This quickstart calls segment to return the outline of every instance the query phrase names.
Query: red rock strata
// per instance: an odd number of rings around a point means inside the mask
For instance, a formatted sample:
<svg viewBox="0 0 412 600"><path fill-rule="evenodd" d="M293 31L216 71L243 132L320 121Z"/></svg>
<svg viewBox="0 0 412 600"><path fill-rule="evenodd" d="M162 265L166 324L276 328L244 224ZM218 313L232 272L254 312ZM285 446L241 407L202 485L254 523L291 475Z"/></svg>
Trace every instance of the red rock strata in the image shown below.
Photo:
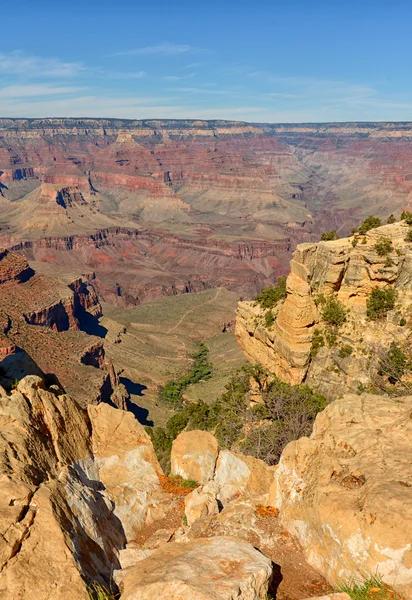
<svg viewBox="0 0 412 600"><path fill-rule="evenodd" d="M118 384L118 379L111 363L106 359L102 340L81 331L82 322L87 314L92 318L101 314L101 307L93 287L85 280L77 279L67 286L63 281L49 279L43 275L36 275L23 257L6 250L0 250L0 358L23 350L30 355L41 370L46 373L54 372L63 386L70 391L75 392L84 404L109 399L114 389ZM94 361L89 357L96 356Z"/></svg>
<svg viewBox="0 0 412 600"><path fill-rule="evenodd" d="M344 234L371 212L383 217L402 208L411 208L412 178L409 173L412 156L412 125L408 123L365 123L293 125L252 124L220 121L128 121L104 119L50 119L28 120L0 119L0 243L10 248L24 242L20 249L27 256L65 268L78 264L80 272L95 270L98 289L110 300L128 304L144 301L165 293L181 293L221 284L249 297L287 269L291 250L300 242L317 240L321 231L336 228Z"/></svg>

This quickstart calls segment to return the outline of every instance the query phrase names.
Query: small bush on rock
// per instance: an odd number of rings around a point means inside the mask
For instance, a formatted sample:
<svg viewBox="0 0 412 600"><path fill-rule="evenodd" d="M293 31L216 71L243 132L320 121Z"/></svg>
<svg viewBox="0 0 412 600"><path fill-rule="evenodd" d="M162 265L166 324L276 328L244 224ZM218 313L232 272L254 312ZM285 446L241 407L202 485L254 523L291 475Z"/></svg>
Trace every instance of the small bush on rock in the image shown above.
<svg viewBox="0 0 412 600"><path fill-rule="evenodd" d="M393 309L395 305L396 295L396 291L390 288L386 289L381 289L376 287L372 291L370 295L367 297L366 310L367 317L371 320L377 320L385 317L389 311Z"/></svg>
<svg viewBox="0 0 412 600"><path fill-rule="evenodd" d="M329 325L339 327L343 324L346 318L348 311L345 307L342 302L332 297L330 297L326 302L323 307L321 314L322 320Z"/></svg>
<svg viewBox="0 0 412 600"><path fill-rule="evenodd" d="M259 304L262 308L267 309L273 308L280 300L286 298L286 276L277 277L276 286L271 286L261 291L255 298L255 302Z"/></svg>
<svg viewBox="0 0 412 600"><path fill-rule="evenodd" d="M407 211L403 211L401 214L401 220L404 220L408 225L412 225L412 212Z"/></svg>
<svg viewBox="0 0 412 600"><path fill-rule="evenodd" d="M329 232L325 232L321 234L321 241L329 241L338 239L338 236L336 230L332 230Z"/></svg>
<svg viewBox="0 0 412 600"><path fill-rule="evenodd" d="M389 238L381 237L380 236L374 246L374 247L376 251L379 256L387 256L393 249L392 242Z"/></svg>
<svg viewBox="0 0 412 600"><path fill-rule="evenodd" d="M370 230L381 226L381 221L378 217L370 216L365 219L365 220L359 228L353 230L354 233L358 232L359 234L364 235Z"/></svg>

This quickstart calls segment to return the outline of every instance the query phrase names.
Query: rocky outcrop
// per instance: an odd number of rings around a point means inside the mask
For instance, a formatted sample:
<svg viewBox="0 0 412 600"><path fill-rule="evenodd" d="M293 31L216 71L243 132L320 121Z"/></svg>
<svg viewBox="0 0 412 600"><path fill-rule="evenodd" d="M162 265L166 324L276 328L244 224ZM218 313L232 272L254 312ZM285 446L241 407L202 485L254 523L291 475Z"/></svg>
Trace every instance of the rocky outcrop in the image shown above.
<svg viewBox="0 0 412 600"><path fill-rule="evenodd" d="M20 256L5 249L0 249L0 284L6 284L21 283L27 281L34 273L33 269L30 268L25 258Z"/></svg>
<svg viewBox="0 0 412 600"><path fill-rule="evenodd" d="M331 398L346 391L356 391L359 385L367 386L370 382L370 361L367 356L377 345L388 346L391 341L406 340L411 330L410 316L408 308L412 295L412 246L404 239L409 228L404 221L370 230L366 235L333 241L299 245L291 262L291 272L287 279L287 295L285 301L274 309L275 321L273 326L265 326L264 317L267 311L250 302L240 303L237 311L236 336L247 357L253 362L260 362L284 381L294 385L305 381ZM349 312L344 323L337 333L337 341L333 344L326 344L316 353L312 351L313 336L316 329L324 336L327 332L327 326L322 321L322 304L318 301L322 296L326 298L332 296L341 302ZM395 290L397 294L397 305L384 319L374 322L367 319L366 310L367 299L374 288ZM374 245L382 238L389 240L392 246L387 256L378 254ZM350 344L350 360L340 355L341 347ZM406 326L399 326L403 315Z"/></svg>
<svg viewBox="0 0 412 600"><path fill-rule="evenodd" d="M90 444L90 425L87 416L72 398L61 392L47 390L41 377L32 376L22 379L10 396L2 392L0 399L1 432L0 437L0 529L0 558L1 562L0 583L1 597L7 600L25 599L30 597L79 600L88 598L86 584L89 580L108 584L112 572L118 564L117 553L125 541L119 521L112 512L112 507L98 485L98 472L94 464Z"/></svg>
<svg viewBox="0 0 412 600"><path fill-rule="evenodd" d="M392 400L386 397L367 395L358 396L350 395L332 403L317 417L311 437L292 442L285 448L275 475L275 483L271 491L272 502L279 511L282 522L286 529L298 538L304 549L307 560L335 586L352 579L362 580L376 574L406 597L412 596L411 540L412 530L412 516L410 512L412 479L410 471L412 436L411 414L412 396Z"/></svg>
<svg viewBox="0 0 412 600"><path fill-rule="evenodd" d="M191 479L199 483L205 483L213 477L218 453L218 443L215 437L211 434L207 432L195 430L179 434L173 442L171 454L171 470L172 474L181 476L185 479Z"/></svg>
<svg viewBox="0 0 412 600"><path fill-rule="evenodd" d="M263 496L268 493L274 477L274 467L270 467L261 460L251 456L247 456L227 450L224 450L219 453L214 476L214 481L218 488L217 498L225 505L235 497L244 496L251 496L256 497Z"/></svg>
<svg viewBox="0 0 412 600"><path fill-rule="evenodd" d="M89 405L88 410L92 426L92 438L93 452L99 471L99 475L108 496L115 506L114 513L122 524L127 541L135 539L139 531L148 518L152 521L163 516L164 495L161 491L159 477L163 472L159 464L149 437L132 413L114 408L106 404L102 403L98 405Z"/></svg>
<svg viewBox="0 0 412 600"><path fill-rule="evenodd" d="M208 539L200 539L180 544L168 544L155 551L150 557L143 560L127 570L122 585L122 600L151 600L155 598L167 598L171 600L208 600L212 597L217 600L230 600L235 597L241 600L265 600L272 573L271 561L247 543L228 538L213 537Z"/></svg>

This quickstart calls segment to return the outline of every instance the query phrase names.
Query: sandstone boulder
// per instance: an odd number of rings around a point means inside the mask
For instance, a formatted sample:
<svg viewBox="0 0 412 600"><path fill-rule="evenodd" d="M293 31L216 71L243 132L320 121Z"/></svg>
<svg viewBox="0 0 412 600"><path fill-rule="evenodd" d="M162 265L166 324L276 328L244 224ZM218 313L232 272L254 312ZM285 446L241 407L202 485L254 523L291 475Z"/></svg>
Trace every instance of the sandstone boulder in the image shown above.
<svg viewBox="0 0 412 600"><path fill-rule="evenodd" d="M0 597L5 600L25 600L30 597L39 600L88 600L88 594L85 581L94 581L106 584L110 581L113 570L119 567L118 552L125 542L121 524L113 513L111 502L99 490L100 484L97 480L97 470L93 462L90 445L90 423L86 414L71 397L58 391L49 391L40 377L30 376L22 380L11 394L1 393L0 405Z"/></svg>
<svg viewBox="0 0 412 600"><path fill-rule="evenodd" d="M218 443L215 437L208 432L194 430L196 431L183 432L177 436L172 445L171 458L171 471L173 475L179 475L185 479L191 479L199 483L204 483L213 478L216 462L218 455Z"/></svg>
<svg viewBox="0 0 412 600"><path fill-rule="evenodd" d="M272 572L271 561L249 544L230 538L216 537L205 539L199 539L184 543L172 543L157 549L152 555L126 570L122 584L122 600L152 600L156 598L166 598L170 600L231 600L235 598L239 600L265 600Z"/></svg>
<svg viewBox="0 0 412 600"><path fill-rule="evenodd" d="M317 417L312 436L290 443L284 450L275 476L276 482L271 495L280 513L284 527L298 538L304 548L307 561L335 585L345 580L362 579L378 574L398 591L408 597L412 597L412 476L411 472L412 452L412 396L395 399L365 394L361 396L349 395L332 403Z"/></svg>
<svg viewBox="0 0 412 600"><path fill-rule="evenodd" d="M121 522L128 540L134 539L145 521L150 509L155 510L157 504L161 503L163 498L159 478L163 473L156 456L151 440L140 423L136 419L132 413L114 408L107 404L103 403L97 405L89 405L88 410L92 426L92 439L94 456L98 466L100 479L104 485L106 493L115 505L114 512Z"/></svg>
<svg viewBox="0 0 412 600"><path fill-rule="evenodd" d="M216 498L218 487L214 482L210 482L201 488L197 488L185 497L185 513L187 520L187 524L191 527L195 520L212 515L218 514L219 510Z"/></svg>
<svg viewBox="0 0 412 600"><path fill-rule="evenodd" d="M274 467L270 467L262 460L229 451L230 450L224 450L219 453L214 480L219 488L218 499L225 505L235 497L245 494L256 496L268 494L271 485L274 479Z"/></svg>

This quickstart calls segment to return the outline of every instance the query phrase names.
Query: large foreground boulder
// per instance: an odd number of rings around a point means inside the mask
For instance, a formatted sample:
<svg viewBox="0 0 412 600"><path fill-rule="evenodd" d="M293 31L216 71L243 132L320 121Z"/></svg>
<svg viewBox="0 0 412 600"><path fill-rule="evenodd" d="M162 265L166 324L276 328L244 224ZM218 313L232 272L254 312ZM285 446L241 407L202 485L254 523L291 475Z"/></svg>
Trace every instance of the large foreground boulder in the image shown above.
<svg viewBox="0 0 412 600"><path fill-rule="evenodd" d="M102 493L90 447L90 423L87 415L70 396L47 389L39 376L27 376L10 395L0 389L0 597L4 600L88 600L87 581L106 584L110 581L113 569L119 568L118 551L125 543L122 525L113 513L111 502Z"/></svg>
<svg viewBox="0 0 412 600"><path fill-rule="evenodd" d="M163 598L169 600L251 600L265 600L272 573L271 561L249 544L232 538L216 537L205 539L199 539L184 543L175 543L167 544L155 551L152 555L126 570L122 585L123 589L122 600L152 600L156 598Z"/></svg>
<svg viewBox="0 0 412 600"><path fill-rule="evenodd" d="M191 479L199 483L204 483L213 478L216 462L218 455L218 443L215 437L211 433L203 431L194 430L180 433L173 442L171 454L171 471L173 475L178 475L186 479Z"/></svg>
<svg viewBox="0 0 412 600"><path fill-rule="evenodd" d="M349 395L332 403L317 417L311 439L303 438L288 445L283 452L276 474L276 483L271 492L274 504L279 509L283 524L289 532L296 535L304 548L308 562L335 585L345 580L362 579L377 574L407 597L412 596L412 396L394 398L366 395Z"/></svg>
<svg viewBox="0 0 412 600"><path fill-rule="evenodd" d="M94 456L99 469L99 476L105 488L106 493L115 505L114 513L121 522L128 541L134 539L150 514L155 515L157 507L162 517L160 505L163 497L159 478L163 473L158 461L150 438L132 413L112 407L104 403L97 405L89 405L88 411L92 425L92 439Z"/></svg>

